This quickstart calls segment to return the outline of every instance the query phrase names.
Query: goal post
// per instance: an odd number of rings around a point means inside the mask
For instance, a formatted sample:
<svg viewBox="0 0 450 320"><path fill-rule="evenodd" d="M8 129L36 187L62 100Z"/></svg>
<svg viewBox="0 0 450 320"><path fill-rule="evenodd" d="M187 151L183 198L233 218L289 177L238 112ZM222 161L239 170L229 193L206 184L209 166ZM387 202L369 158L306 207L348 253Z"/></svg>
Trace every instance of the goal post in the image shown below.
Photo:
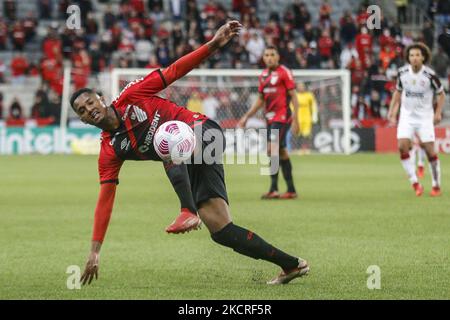
<svg viewBox="0 0 450 320"><path fill-rule="evenodd" d="M195 69L163 90L160 95L169 99L180 105L192 110L201 112L220 123L224 128L229 129L235 128L238 120L246 112L257 97L258 80L261 70L249 69ZM312 93L317 103L317 123L311 123L310 134L297 136L289 135L288 147L293 151L300 150L304 144L310 144L312 152L351 154L351 98L350 71L342 69L338 70L292 70L296 84L303 83L306 91ZM118 96L127 83L150 73L153 69L127 68L116 68L111 71L110 89L107 95L112 99ZM248 127L261 128L266 125L262 114L258 113L254 118L250 119L248 123Z"/></svg>

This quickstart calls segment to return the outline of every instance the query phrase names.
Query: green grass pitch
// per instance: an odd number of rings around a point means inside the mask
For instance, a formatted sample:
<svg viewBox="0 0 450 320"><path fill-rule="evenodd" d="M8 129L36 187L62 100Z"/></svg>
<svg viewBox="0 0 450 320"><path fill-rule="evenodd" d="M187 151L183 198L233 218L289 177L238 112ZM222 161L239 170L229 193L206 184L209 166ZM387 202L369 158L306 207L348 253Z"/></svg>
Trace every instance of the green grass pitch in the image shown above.
<svg viewBox="0 0 450 320"><path fill-rule="evenodd" d="M45 156L0 157L0 299L295 299L450 299L449 225L450 213L450 156L441 156L444 194L439 199L428 196L431 182L428 169L423 182L427 192L420 198L415 197L396 155L359 154L351 156L293 156L295 182L302 198L291 201L260 201L259 196L268 186L268 177L258 175L259 167L254 165L226 165L226 179L234 222L253 230L271 243L291 253L308 259L311 265L310 276L296 280L285 286L269 287L264 283L280 271L277 267L264 261L247 258L212 242L206 229L183 235L167 235L163 230L178 214L178 202L160 164L155 162L126 162L122 170L113 215L101 255L99 279L81 290L69 290L66 285L68 265L80 265L82 270L89 250L93 216L98 190L96 156ZM367 267L377 264L381 269L381 290L367 289ZM280 178L280 186L284 188L284 181Z"/></svg>

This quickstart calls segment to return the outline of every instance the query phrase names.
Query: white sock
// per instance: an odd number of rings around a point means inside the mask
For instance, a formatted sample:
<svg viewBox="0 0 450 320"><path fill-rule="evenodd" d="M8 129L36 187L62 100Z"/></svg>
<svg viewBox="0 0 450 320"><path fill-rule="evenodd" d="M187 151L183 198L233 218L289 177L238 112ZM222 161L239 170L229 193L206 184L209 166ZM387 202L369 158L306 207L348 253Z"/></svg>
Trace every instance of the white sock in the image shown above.
<svg viewBox="0 0 450 320"><path fill-rule="evenodd" d="M426 158L426 153L424 149L420 148L419 147L418 154L418 166L424 167L422 166L424 166L425 156Z"/></svg>
<svg viewBox="0 0 450 320"><path fill-rule="evenodd" d="M435 158L433 160L429 161L429 165L432 179L432 186L435 187L440 187L441 183L441 178L440 161L436 155Z"/></svg>
<svg viewBox="0 0 450 320"><path fill-rule="evenodd" d="M415 167L416 164L416 155L418 151L417 147L415 146L413 146L413 147L409 153L410 155L411 162L412 162Z"/></svg>
<svg viewBox="0 0 450 320"><path fill-rule="evenodd" d="M401 154L401 162L404 169L407 174L411 184L417 183L419 181L418 180L415 169L415 165L411 160L409 153L405 153L407 154Z"/></svg>

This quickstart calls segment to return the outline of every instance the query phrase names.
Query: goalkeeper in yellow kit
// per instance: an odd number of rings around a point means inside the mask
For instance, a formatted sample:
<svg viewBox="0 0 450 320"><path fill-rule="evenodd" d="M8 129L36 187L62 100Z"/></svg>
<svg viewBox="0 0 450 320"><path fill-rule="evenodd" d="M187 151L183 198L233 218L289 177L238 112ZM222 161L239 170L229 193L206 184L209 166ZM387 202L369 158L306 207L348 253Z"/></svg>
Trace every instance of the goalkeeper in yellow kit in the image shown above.
<svg viewBox="0 0 450 320"><path fill-rule="evenodd" d="M297 119L293 119L293 121L298 121L299 127L299 136L301 137L302 151L309 151L311 146L311 136L312 132L313 124L317 123L318 119L317 106L316 100L314 94L310 91L306 90L306 85L302 82L297 83L297 97L299 105L298 114ZM292 103L289 107L293 108Z"/></svg>

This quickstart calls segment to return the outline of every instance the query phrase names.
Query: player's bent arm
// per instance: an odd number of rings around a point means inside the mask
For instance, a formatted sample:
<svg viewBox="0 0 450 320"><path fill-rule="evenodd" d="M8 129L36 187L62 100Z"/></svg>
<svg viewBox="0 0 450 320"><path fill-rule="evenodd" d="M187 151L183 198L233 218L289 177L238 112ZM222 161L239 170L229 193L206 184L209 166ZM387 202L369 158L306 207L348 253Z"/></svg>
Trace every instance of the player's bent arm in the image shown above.
<svg viewBox="0 0 450 320"><path fill-rule="evenodd" d="M248 119L254 115L258 110L264 106L264 102L263 95L260 93L257 98L253 105L251 107L241 119L240 122L241 126L245 126L246 123Z"/></svg>

